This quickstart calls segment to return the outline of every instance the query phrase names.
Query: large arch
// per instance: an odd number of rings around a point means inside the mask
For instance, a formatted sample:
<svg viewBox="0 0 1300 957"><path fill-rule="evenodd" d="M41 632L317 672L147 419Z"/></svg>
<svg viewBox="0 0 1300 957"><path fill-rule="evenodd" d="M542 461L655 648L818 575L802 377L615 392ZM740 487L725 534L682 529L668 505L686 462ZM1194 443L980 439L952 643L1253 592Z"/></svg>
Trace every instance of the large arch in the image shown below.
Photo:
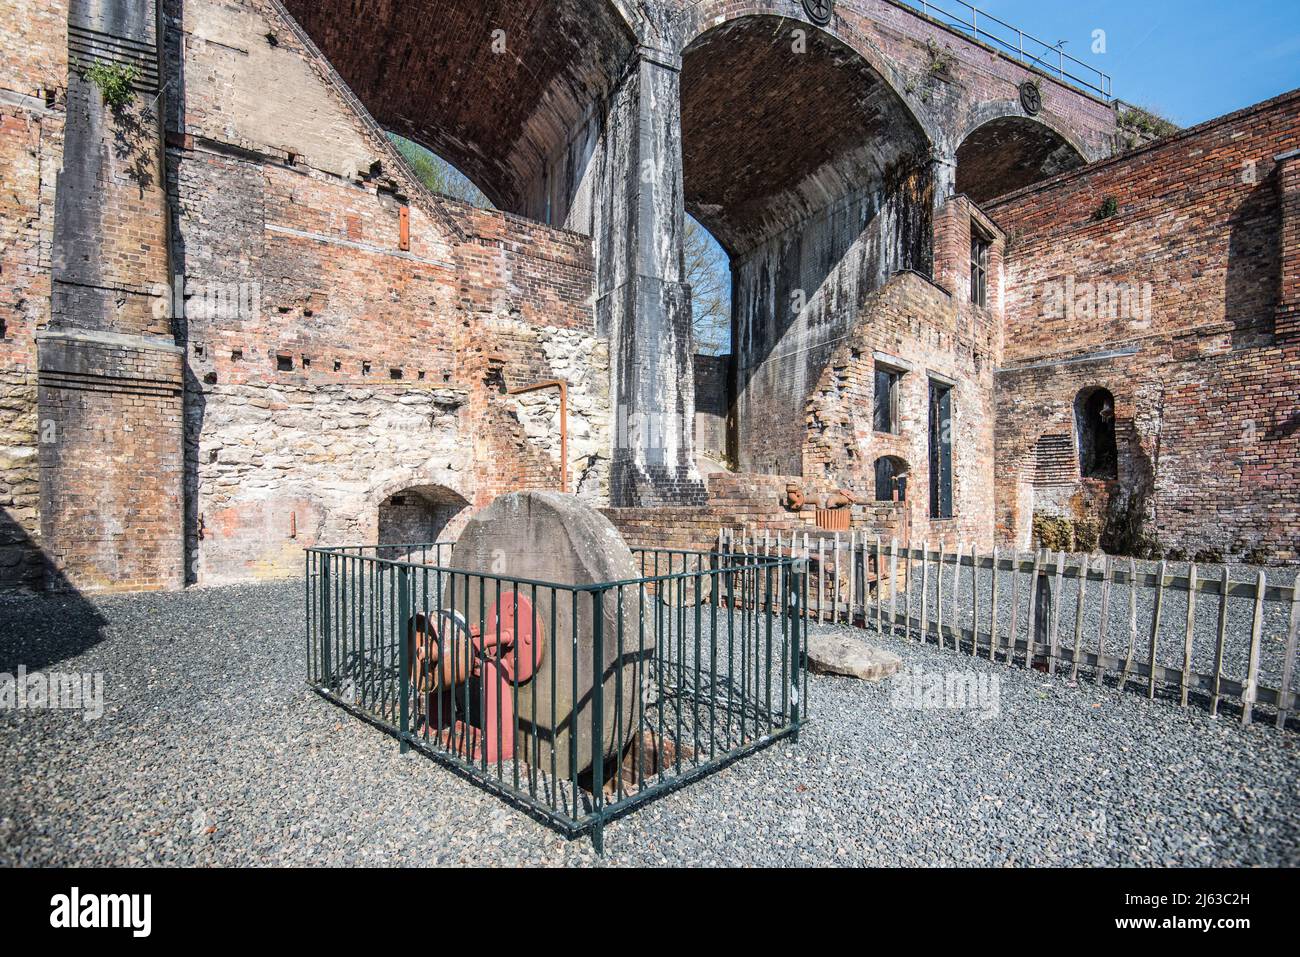
<svg viewBox="0 0 1300 957"><path fill-rule="evenodd" d="M1087 151L1076 137L1046 114L1028 116L1019 105L1008 102L984 104L969 120L959 139L955 153L956 165L956 190L978 204L983 204L997 197L1083 165L1088 161Z"/></svg>
<svg viewBox="0 0 1300 957"><path fill-rule="evenodd" d="M806 392L816 381L836 339L850 328L866 295L901 269L931 270L933 191L930 136L899 94L866 57L834 35L804 22L770 15L736 16L699 33L683 50L681 80L683 195L684 208L714 235L732 259L735 438L738 464L743 470L797 475L800 469Z"/></svg>
<svg viewBox="0 0 1300 957"><path fill-rule="evenodd" d="M636 45L625 13L611 0L409 0L369 4L360 16L353 0L281 0L379 125L427 147L464 173L498 208L547 221L561 221L590 155L588 127L599 126L599 112Z"/></svg>

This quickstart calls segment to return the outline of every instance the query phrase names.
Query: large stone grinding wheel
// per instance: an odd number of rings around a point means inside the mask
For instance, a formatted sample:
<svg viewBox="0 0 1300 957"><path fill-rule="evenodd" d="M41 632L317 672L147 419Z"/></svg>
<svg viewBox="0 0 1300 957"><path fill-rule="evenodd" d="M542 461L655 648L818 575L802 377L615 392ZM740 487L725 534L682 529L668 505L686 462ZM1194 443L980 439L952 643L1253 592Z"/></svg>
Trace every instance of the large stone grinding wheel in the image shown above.
<svg viewBox="0 0 1300 957"><path fill-rule="evenodd" d="M592 768L594 752L616 758L620 741L627 746L636 729L638 662L653 657L652 627L641 627L642 605L638 586L623 587L621 606L623 649L620 660L618 644L620 613L619 589L608 590L603 600L603 743L594 750L592 720L595 619L591 593L578 593L575 627L573 592L537 587L535 607L545 635L543 655L531 680L520 685L514 710L519 728L514 747L517 757L550 771L553 745L556 773L565 779L573 775L572 750L576 738L576 769L580 775ZM513 578L576 585L623 581L642 577L629 549L609 519L571 496L554 492L522 492L503 495L470 519L453 548L448 568ZM471 578L467 608L462 577L454 603L471 623L486 618L496 601L496 582L486 579L481 611L477 580ZM533 601L532 586L519 585L519 592ZM574 653L577 657L577 681L574 685ZM443 603L452 605L449 587ZM502 590L515 587L503 581Z"/></svg>

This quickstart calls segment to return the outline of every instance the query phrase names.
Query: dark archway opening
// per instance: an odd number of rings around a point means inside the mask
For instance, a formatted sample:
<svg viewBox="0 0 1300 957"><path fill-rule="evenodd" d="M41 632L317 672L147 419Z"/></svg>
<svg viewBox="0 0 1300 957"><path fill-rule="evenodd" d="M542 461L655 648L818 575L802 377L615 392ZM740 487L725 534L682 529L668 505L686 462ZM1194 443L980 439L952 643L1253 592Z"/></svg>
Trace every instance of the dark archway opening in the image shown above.
<svg viewBox="0 0 1300 957"><path fill-rule="evenodd" d="M875 472L875 500L880 501L894 501L903 502L907 500L908 466L904 460L895 456L883 456L876 459L874 466Z"/></svg>
<svg viewBox="0 0 1300 957"><path fill-rule="evenodd" d="M702 33L684 49L681 80L684 209L718 240L731 265L731 374L728 449L735 466L750 473L800 474L807 398L837 342L856 320L865 298L901 268L931 272L933 188L927 136L899 96L863 56L828 32L777 16L757 15L733 19Z"/></svg>
<svg viewBox="0 0 1300 957"><path fill-rule="evenodd" d="M1010 116L992 120L980 126L968 135L957 150L956 188L978 205L1054 175L1084 165L1085 159L1072 144L1048 126L1031 118Z"/></svg>
<svg viewBox="0 0 1300 957"><path fill-rule="evenodd" d="M1109 390L1099 387L1090 387L1079 392L1075 401L1075 411L1080 473L1083 478L1114 480L1118 478L1118 454L1116 438L1114 397Z"/></svg>
<svg viewBox="0 0 1300 957"><path fill-rule="evenodd" d="M470 504L464 497L442 485L412 486L391 495L380 504L378 518L378 544L382 546L406 546L427 545L449 540L449 532L455 529L453 523ZM391 548L383 551L383 557L396 560L410 553L411 549Z"/></svg>

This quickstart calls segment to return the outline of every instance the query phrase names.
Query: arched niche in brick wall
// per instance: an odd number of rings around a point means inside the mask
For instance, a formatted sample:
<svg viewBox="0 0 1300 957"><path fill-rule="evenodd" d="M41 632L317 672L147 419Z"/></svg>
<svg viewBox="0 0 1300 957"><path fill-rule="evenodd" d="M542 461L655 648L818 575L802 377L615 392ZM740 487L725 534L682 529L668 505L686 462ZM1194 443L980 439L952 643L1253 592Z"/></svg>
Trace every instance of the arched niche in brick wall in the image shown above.
<svg viewBox="0 0 1300 957"><path fill-rule="evenodd" d="M419 546L452 541L466 518L470 503L458 493L442 485L419 485L406 488L389 495L380 503L378 510L378 544L389 546ZM398 559L411 554L414 549L397 549L393 554L384 553L385 558Z"/></svg>
<svg viewBox="0 0 1300 957"><path fill-rule="evenodd" d="M875 486L875 501L897 501L902 502L907 500L907 492L910 478L908 465L903 459L896 456L886 455L876 459L874 464Z"/></svg>
<svg viewBox="0 0 1300 957"><path fill-rule="evenodd" d="M1110 391L1102 387L1090 386L1079 391L1075 399L1074 406L1080 477L1113 480L1118 478L1118 454L1115 423L1115 399Z"/></svg>
<svg viewBox="0 0 1300 957"><path fill-rule="evenodd" d="M976 203L981 204L1054 175L1084 165L1086 160L1079 148L1065 136L1042 119L1025 115L1002 115L985 121L966 134L956 151L956 189Z"/></svg>

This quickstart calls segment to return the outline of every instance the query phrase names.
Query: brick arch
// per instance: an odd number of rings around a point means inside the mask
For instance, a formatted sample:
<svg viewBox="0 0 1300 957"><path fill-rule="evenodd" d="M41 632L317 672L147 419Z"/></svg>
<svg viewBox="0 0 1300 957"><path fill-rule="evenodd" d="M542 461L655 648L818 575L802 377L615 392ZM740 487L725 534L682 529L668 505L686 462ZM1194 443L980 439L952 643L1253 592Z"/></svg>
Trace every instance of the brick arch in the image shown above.
<svg viewBox="0 0 1300 957"><path fill-rule="evenodd" d="M867 57L833 33L800 20L765 13L749 14L735 12L699 30L682 50L681 116L684 198L687 208L734 257L820 214L849 195L865 190L887 191L910 179L926 178L934 141L879 68L880 56ZM805 50L795 51L786 27L806 30Z"/></svg>
<svg viewBox="0 0 1300 957"><path fill-rule="evenodd" d="M1086 144L1082 138L1061 119L1046 107L1036 115L1027 114L1018 99L1002 99L982 102L970 109L962 118L951 141L952 152L978 128L994 120L1006 118L1020 118L1045 127L1071 145L1081 158L1088 162L1101 158L1102 152Z"/></svg>
<svg viewBox="0 0 1300 957"><path fill-rule="evenodd" d="M376 506L395 494L409 488L436 486L445 489L470 503L474 501L475 483L462 471L443 466L431 465L416 469L396 469L380 473L383 477L372 483L367 493L367 502Z"/></svg>
<svg viewBox="0 0 1300 957"><path fill-rule="evenodd" d="M942 126L916 95L907 91L908 84L897 64L871 39L852 27L838 15L822 28L808 19L799 0L786 0L775 4L769 0L702 0L683 11L672 22L671 40L676 54L681 55L704 34L734 21L754 17L791 21L791 29L796 27L831 37L857 54L897 97L913 121L923 132L928 145L934 150L945 140Z"/></svg>
<svg viewBox="0 0 1300 957"><path fill-rule="evenodd" d="M631 24L626 0L470 0L414 0L372 4L360 15L354 0L277 0L378 124L425 146L458 168L501 210L525 214L547 163L565 151L568 141L615 88L636 46L636 30Z"/></svg>
<svg viewBox="0 0 1300 957"><path fill-rule="evenodd" d="M956 189L978 204L1089 162L1093 153L1074 132L1048 111L1033 116L1026 113L1018 100L984 102L971 110L953 141L951 155L956 166ZM971 163L979 164L978 171L971 171Z"/></svg>

